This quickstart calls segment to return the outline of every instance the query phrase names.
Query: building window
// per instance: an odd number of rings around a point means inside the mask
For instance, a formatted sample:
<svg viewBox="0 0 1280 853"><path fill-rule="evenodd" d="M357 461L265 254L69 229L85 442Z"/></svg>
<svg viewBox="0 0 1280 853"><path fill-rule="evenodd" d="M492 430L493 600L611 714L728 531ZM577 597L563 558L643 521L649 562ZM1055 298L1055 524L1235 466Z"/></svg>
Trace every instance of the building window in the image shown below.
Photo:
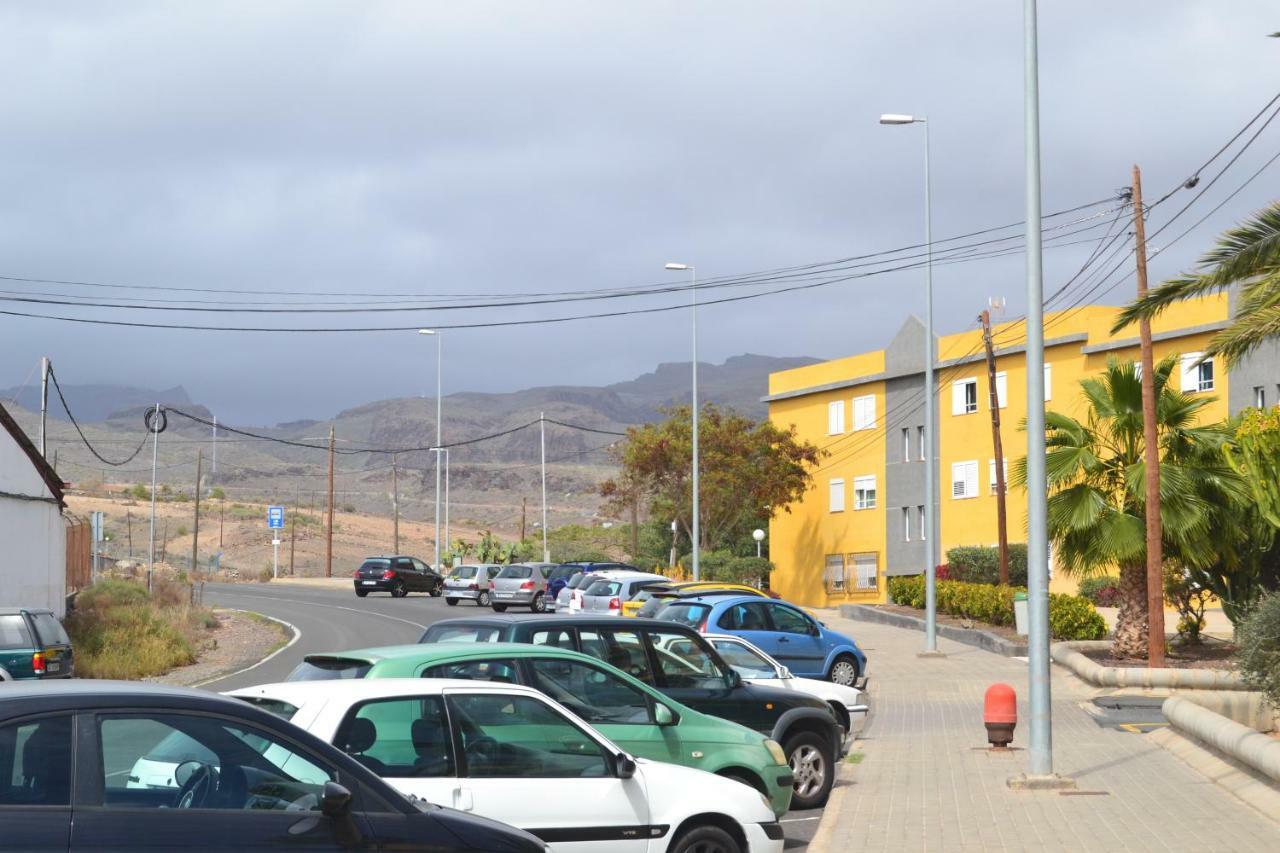
<svg viewBox="0 0 1280 853"><path fill-rule="evenodd" d="M845 508L844 501L844 493L843 489L844 481L841 477L829 480L829 512L843 512Z"/></svg>
<svg viewBox="0 0 1280 853"><path fill-rule="evenodd" d="M876 509L877 490L875 476L861 476L854 478L853 485L855 500L855 510Z"/></svg>
<svg viewBox="0 0 1280 853"><path fill-rule="evenodd" d="M910 447L911 443L910 438L910 428L902 428L902 436L903 462L910 462Z"/></svg>
<svg viewBox="0 0 1280 853"><path fill-rule="evenodd" d="M845 562L842 554L826 555L824 571L824 579L826 587L829 592L843 591L845 578L844 573Z"/></svg>
<svg viewBox="0 0 1280 853"><path fill-rule="evenodd" d="M926 540L928 533L927 529L926 510L925 505L920 505L917 507L917 511L919 522L919 536L922 541Z"/></svg>
<svg viewBox="0 0 1280 853"><path fill-rule="evenodd" d="M953 382L953 415L962 415L977 412L978 407L977 398L977 381L974 377Z"/></svg>
<svg viewBox="0 0 1280 853"><path fill-rule="evenodd" d="M853 426L854 431L874 428L876 420L876 402L874 394L853 398L854 419Z"/></svg>
<svg viewBox="0 0 1280 853"><path fill-rule="evenodd" d="M854 570L856 587L857 591L874 591L878 589L878 555L873 552L870 553L857 553L849 555L849 562Z"/></svg>
<svg viewBox="0 0 1280 853"><path fill-rule="evenodd" d="M989 459L989 466L990 494L997 495L996 465L994 459ZM1007 493L1009 482L1008 476L1007 459L1003 459L1002 466L1006 492Z"/></svg>
<svg viewBox="0 0 1280 853"><path fill-rule="evenodd" d="M1202 361L1203 353L1191 353L1183 355L1181 360L1182 376L1182 389L1184 393L1194 393L1205 392L1214 390L1214 359L1206 359Z"/></svg>
<svg viewBox="0 0 1280 853"><path fill-rule="evenodd" d="M996 386L997 406L1002 409L1007 407L1007 372L1000 372L996 374Z"/></svg>
<svg viewBox="0 0 1280 853"><path fill-rule="evenodd" d="M903 536L903 541L910 542L912 537L911 534L911 512L909 507L903 507L902 510Z"/></svg>
<svg viewBox="0 0 1280 853"><path fill-rule="evenodd" d="M1254 407L1261 409L1266 408L1266 403L1265 386L1254 386L1253 391Z"/></svg>
<svg viewBox="0 0 1280 853"><path fill-rule="evenodd" d="M844 433L845 410L844 401L840 400L829 403L828 420L828 435L834 435Z"/></svg>
<svg viewBox="0 0 1280 853"><path fill-rule="evenodd" d="M978 480L978 465L977 460L952 463L952 487L954 499L974 498L978 496L977 484Z"/></svg>
<svg viewBox="0 0 1280 853"><path fill-rule="evenodd" d="M922 426L918 426L917 429L919 461L923 461L927 459L926 441L925 434L925 428Z"/></svg>
<svg viewBox="0 0 1280 853"><path fill-rule="evenodd" d="M1052 398L1052 365L1047 363L1044 366L1044 398L1045 402L1050 402Z"/></svg>

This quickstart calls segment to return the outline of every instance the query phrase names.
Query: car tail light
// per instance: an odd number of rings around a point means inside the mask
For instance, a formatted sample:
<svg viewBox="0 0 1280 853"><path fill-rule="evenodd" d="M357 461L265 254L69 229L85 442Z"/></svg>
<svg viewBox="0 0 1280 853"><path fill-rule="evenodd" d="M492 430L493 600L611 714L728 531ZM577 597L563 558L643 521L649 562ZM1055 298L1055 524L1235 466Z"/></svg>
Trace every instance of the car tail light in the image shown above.
<svg viewBox="0 0 1280 853"><path fill-rule="evenodd" d="M534 582L531 580L527 580L521 584L520 589L523 590L534 590Z"/></svg>
<svg viewBox="0 0 1280 853"><path fill-rule="evenodd" d="M37 652L32 655L32 667L35 675L40 676L46 674L46 659L43 652Z"/></svg>
<svg viewBox="0 0 1280 853"><path fill-rule="evenodd" d="M699 623L696 630L700 633L706 634L707 630L709 615L708 616L704 616L703 620Z"/></svg>
<svg viewBox="0 0 1280 853"><path fill-rule="evenodd" d="M360 576L360 569L355 569L352 574L353 578L359 578Z"/></svg>
<svg viewBox="0 0 1280 853"><path fill-rule="evenodd" d="M471 590L478 590L480 586L476 583L472 583L467 587Z"/></svg>
<svg viewBox="0 0 1280 853"><path fill-rule="evenodd" d="M384 571L382 575L382 579L387 580L393 579L397 576L395 571L389 569Z"/></svg>
<svg viewBox="0 0 1280 853"><path fill-rule="evenodd" d="M619 597L614 597L609 600L608 608L611 610L621 610L621 603Z"/></svg>
<svg viewBox="0 0 1280 853"><path fill-rule="evenodd" d="M492 591L496 590L496 584L493 580L488 583L489 590Z"/></svg>

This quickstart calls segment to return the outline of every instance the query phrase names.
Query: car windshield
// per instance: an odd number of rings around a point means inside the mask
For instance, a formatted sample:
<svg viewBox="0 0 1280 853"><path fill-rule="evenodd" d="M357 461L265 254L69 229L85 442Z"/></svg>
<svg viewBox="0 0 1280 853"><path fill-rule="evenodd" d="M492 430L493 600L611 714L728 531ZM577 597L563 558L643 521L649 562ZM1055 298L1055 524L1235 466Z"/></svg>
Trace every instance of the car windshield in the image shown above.
<svg viewBox="0 0 1280 853"><path fill-rule="evenodd" d="M345 680L364 678L372 667L371 662L355 659L333 658L307 658L292 671L285 681L300 681Z"/></svg>
<svg viewBox="0 0 1280 853"><path fill-rule="evenodd" d="M494 642L498 640L499 629L491 626L467 625L435 625L428 628L419 641L421 643L450 642Z"/></svg>
<svg viewBox="0 0 1280 853"><path fill-rule="evenodd" d="M658 618L695 628L704 622L711 608L707 605L699 603L677 602L669 604L660 611Z"/></svg>
<svg viewBox="0 0 1280 853"><path fill-rule="evenodd" d="M463 579L470 579L475 577L477 572L477 566L460 566L453 569L450 574L450 578Z"/></svg>
<svg viewBox="0 0 1280 853"><path fill-rule="evenodd" d="M496 576L497 579L505 579L509 578L518 579L525 579L531 577L533 571L532 566L515 564L504 567Z"/></svg>
<svg viewBox="0 0 1280 853"><path fill-rule="evenodd" d="M610 596L618 594L622 584L616 581L598 580L583 590L584 596Z"/></svg>
<svg viewBox="0 0 1280 853"><path fill-rule="evenodd" d="M571 589L576 589L581 586L584 582L593 582L599 579L597 576L584 573L580 573L573 576L567 583L567 587Z"/></svg>
<svg viewBox="0 0 1280 853"><path fill-rule="evenodd" d="M555 580L568 578L572 575L581 573L579 568L574 566L559 566L551 570L550 579Z"/></svg>
<svg viewBox="0 0 1280 853"><path fill-rule="evenodd" d="M34 647L34 642L31 637L24 617L19 614L0 615L0 649L25 649Z"/></svg>
<svg viewBox="0 0 1280 853"><path fill-rule="evenodd" d="M46 645L57 644L70 645L71 641L61 623L49 613L34 613L31 617L42 644Z"/></svg>
<svg viewBox="0 0 1280 853"><path fill-rule="evenodd" d="M744 678L771 679L777 678L777 672L771 663L752 650L737 642L726 640L715 640L711 643L724 660Z"/></svg>
<svg viewBox="0 0 1280 853"><path fill-rule="evenodd" d="M384 570L390 568L391 562L389 559L368 559L363 562L361 566L361 570Z"/></svg>

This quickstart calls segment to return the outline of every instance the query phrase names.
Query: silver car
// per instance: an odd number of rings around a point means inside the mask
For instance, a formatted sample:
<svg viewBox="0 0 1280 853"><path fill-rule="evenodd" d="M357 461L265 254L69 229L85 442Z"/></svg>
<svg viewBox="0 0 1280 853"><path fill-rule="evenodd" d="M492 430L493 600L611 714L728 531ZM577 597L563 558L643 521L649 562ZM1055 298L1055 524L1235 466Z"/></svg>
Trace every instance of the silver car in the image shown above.
<svg viewBox="0 0 1280 853"><path fill-rule="evenodd" d="M551 608L552 612L563 613L577 612L574 608L575 594L584 583L588 585L599 577L596 573L588 572L580 572L571 577L558 594Z"/></svg>
<svg viewBox="0 0 1280 853"><path fill-rule="evenodd" d="M627 601L642 589L653 584L669 582L669 578L657 574L638 572L610 572L606 576L598 578L582 591L582 611L621 616L622 612L622 602Z"/></svg>
<svg viewBox="0 0 1280 853"><path fill-rule="evenodd" d="M452 567L444 582L444 595L447 606L456 606L459 601L464 599L473 601L479 606L487 607L491 604L490 582L504 566L495 564L465 564Z"/></svg>
<svg viewBox="0 0 1280 853"><path fill-rule="evenodd" d="M558 564L550 563L521 563L504 566L490 583L493 611L502 612L509 606L528 606L534 612L546 612L546 594L547 583L552 570Z"/></svg>

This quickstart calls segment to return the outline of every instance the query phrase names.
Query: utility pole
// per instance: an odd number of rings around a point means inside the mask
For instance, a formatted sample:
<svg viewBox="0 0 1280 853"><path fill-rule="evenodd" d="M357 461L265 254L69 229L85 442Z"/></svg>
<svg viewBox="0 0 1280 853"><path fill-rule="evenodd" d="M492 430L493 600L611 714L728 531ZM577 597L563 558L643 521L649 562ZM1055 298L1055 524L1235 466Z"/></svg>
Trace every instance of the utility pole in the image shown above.
<svg viewBox="0 0 1280 853"><path fill-rule="evenodd" d="M550 552L548 547L546 481L546 453L545 430L545 412L540 412L541 469L542 515L542 528L543 562L550 562Z"/></svg>
<svg viewBox="0 0 1280 853"><path fill-rule="evenodd" d="M295 572L295 564L296 524L300 501L300 488L296 493L291 517L290 534L289 571L289 575L293 576Z"/></svg>
<svg viewBox="0 0 1280 853"><path fill-rule="evenodd" d="M223 535L225 515L225 498L220 500L220 512L219 535L219 553L221 553L223 549Z"/></svg>
<svg viewBox="0 0 1280 853"><path fill-rule="evenodd" d="M161 542L160 562L165 564L167 556L167 541L168 517L164 521L164 525Z"/></svg>
<svg viewBox="0 0 1280 853"><path fill-rule="evenodd" d="M332 551L334 504L334 450L335 434L334 427L331 425L329 439L328 482L328 519L326 535L326 552L325 577L332 577Z"/></svg>
<svg viewBox="0 0 1280 853"><path fill-rule="evenodd" d="M127 508L126 509L127 540L128 546L128 556L131 561L133 557L132 535L131 514L131 510Z"/></svg>
<svg viewBox="0 0 1280 853"><path fill-rule="evenodd" d="M399 544L399 519L398 474L397 462L393 454L392 459L393 489L393 553L398 555L400 553Z"/></svg>
<svg viewBox="0 0 1280 853"><path fill-rule="evenodd" d="M212 454L211 477L211 481L216 479L217 469L217 417L213 415L212 422Z"/></svg>
<svg viewBox="0 0 1280 853"><path fill-rule="evenodd" d="M527 497L522 497L522 502L520 528L520 541L523 542L526 537Z"/></svg>
<svg viewBox="0 0 1280 853"><path fill-rule="evenodd" d="M198 567L198 548L200 513L201 483L202 455L202 449L198 449L194 497L194 512L193 535L191 566L191 581L192 585L191 592L192 603L194 603L195 589L195 573Z"/></svg>
<svg viewBox="0 0 1280 853"><path fill-rule="evenodd" d="M1161 504L1159 492L1160 478L1151 322L1145 317L1139 321L1145 471L1146 572L1148 607L1148 663L1150 668L1162 668L1165 664L1165 646ZM1133 213L1136 238L1137 288L1139 300L1147 295L1148 289L1146 240L1140 168L1136 163L1133 167Z"/></svg>
<svg viewBox="0 0 1280 853"><path fill-rule="evenodd" d="M154 565L155 545L156 494L157 478L158 440L160 429L160 405L156 403L153 410L152 432L153 454L153 464L151 488L151 497L147 582L148 594L152 592L152 578Z"/></svg>
<svg viewBox="0 0 1280 853"><path fill-rule="evenodd" d="M1000 421L1000 403L997 385L996 363L993 348L989 311L985 310L979 316L982 326L988 372L989 390L989 402L992 423L997 510L999 561L999 582L1003 585L1009 585L1007 524L1006 505L1006 487Z"/></svg>
<svg viewBox="0 0 1280 853"><path fill-rule="evenodd" d="M632 560L638 559L638 494L633 491L630 508L631 522L631 554Z"/></svg>
<svg viewBox="0 0 1280 853"><path fill-rule="evenodd" d="M42 458L47 458L47 421L48 383L50 364L48 357L41 357L41 403L39 437L39 447Z"/></svg>

